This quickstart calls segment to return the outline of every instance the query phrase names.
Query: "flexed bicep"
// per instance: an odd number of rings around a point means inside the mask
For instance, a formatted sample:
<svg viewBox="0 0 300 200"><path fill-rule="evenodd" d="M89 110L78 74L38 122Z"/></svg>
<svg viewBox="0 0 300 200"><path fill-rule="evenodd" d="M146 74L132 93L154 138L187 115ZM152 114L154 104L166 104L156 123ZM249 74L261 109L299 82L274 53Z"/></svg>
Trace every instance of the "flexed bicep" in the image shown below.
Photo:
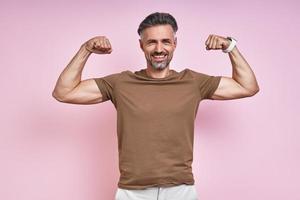
<svg viewBox="0 0 300 200"><path fill-rule="evenodd" d="M97 85L95 80L93 79L87 79L82 81L81 81L74 89L67 94L65 96L61 101L65 103L78 104L94 104L101 103L103 100L103 96Z"/></svg>
<svg viewBox="0 0 300 200"><path fill-rule="evenodd" d="M248 97L252 96L250 92L233 79L229 77L226 77L222 76L219 84L218 87L214 93L211 97L211 99L216 100L226 100L242 98Z"/></svg>

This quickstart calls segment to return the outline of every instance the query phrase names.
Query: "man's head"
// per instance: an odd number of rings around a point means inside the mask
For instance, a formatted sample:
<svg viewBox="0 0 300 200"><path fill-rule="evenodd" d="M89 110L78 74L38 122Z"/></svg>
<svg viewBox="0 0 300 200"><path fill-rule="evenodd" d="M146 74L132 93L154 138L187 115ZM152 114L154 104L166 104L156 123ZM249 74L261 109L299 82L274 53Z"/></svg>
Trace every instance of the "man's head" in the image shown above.
<svg viewBox="0 0 300 200"><path fill-rule="evenodd" d="M151 14L144 19L139 26L138 31L139 36L140 34L140 46L144 53L148 65L155 69L160 70L164 69L169 66L173 56L173 53L176 47L177 43L176 33L178 29L177 24L175 18L171 15L167 13L160 13L156 12Z"/></svg>

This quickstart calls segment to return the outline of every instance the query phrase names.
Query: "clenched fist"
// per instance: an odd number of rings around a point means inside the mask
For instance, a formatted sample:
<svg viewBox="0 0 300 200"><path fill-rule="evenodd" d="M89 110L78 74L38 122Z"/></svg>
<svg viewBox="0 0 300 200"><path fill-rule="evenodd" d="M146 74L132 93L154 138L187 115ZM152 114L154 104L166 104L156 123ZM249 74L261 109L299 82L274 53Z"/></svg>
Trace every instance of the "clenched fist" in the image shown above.
<svg viewBox="0 0 300 200"><path fill-rule="evenodd" d="M83 44L87 50L91 52L91 53L102 54L110 54L112 52L112 48L110 43L108 39L104 36L98 36L89 40Z"/></svg>
<svg viewBox="0 0 300 200"><path fill-rule="evenodd" d="M205 43L206 47L207 50L211 50L211 49L215 50L216 49L220 49L224 50L227 49L230 44L230 40L224 37L216 35L209 35L209 36L206 41Z"/></svg>

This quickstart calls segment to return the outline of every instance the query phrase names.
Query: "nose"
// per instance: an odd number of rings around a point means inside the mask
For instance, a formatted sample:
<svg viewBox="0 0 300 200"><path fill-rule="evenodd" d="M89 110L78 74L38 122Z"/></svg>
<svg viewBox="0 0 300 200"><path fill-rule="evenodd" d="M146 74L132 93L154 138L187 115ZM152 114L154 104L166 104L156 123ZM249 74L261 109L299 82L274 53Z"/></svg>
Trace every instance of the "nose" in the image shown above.
<svg viewBox="0 0 300 200"><path fill-rule="evenodd" d="M158 42L155 48L155 50L156 52L161 53L163 49L162 43L160 42Z"/></svg>

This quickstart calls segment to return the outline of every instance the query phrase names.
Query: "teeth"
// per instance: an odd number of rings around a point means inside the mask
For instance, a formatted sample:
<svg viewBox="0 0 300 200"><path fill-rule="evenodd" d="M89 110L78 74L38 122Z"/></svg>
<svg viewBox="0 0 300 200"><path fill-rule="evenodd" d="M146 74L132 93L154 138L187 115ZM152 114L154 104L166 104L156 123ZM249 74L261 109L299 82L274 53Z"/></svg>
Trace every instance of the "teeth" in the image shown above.
<svg viewBox="0 0 300 200"><path fill-rule="evenodd" d="M163 58L167 55L162 55L164 56L154 56L152 57L159 58Z"/></svg>

